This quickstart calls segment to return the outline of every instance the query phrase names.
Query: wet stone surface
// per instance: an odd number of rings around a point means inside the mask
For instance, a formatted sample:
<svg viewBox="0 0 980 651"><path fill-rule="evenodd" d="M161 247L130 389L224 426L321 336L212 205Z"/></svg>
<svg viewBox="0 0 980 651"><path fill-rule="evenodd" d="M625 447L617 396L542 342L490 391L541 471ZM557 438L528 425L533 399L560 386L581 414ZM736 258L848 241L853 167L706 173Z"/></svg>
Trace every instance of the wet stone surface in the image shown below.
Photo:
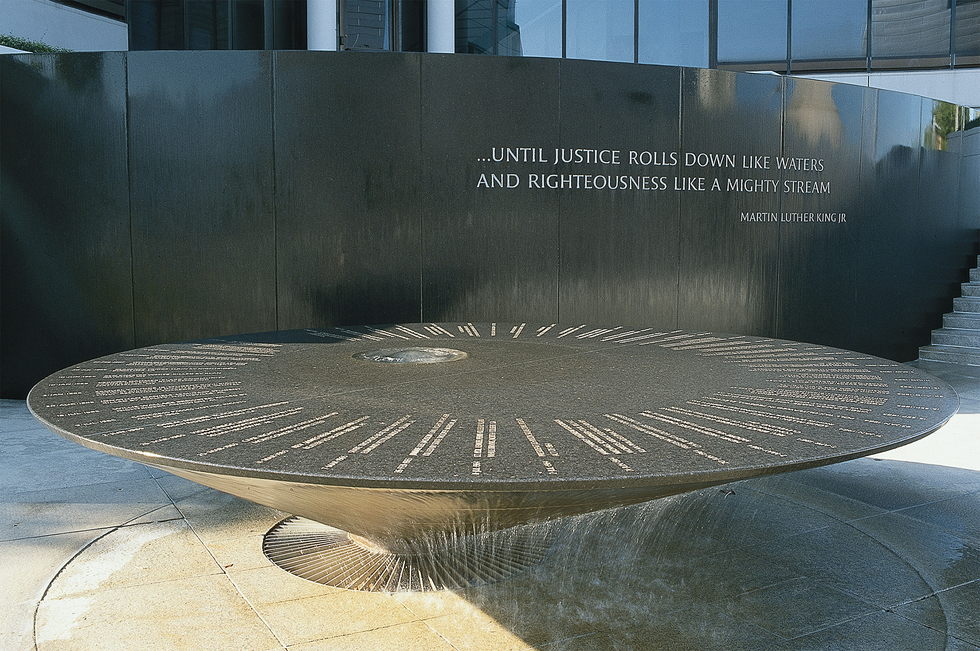
<svg viewBox="0 0 980 651"><path fill-rule="evenodd" d="M862 354L802 343L754 337L638 328L524 323L445 323L298 330L228 337L143 348L82 363L44 379L27 400L36 417L64 437L115 455L157 465L267 479L302 480L349 485L442 488L506 485L529 487L587 483L605 487L653 484L676 476L739 478L824 464L861 456L915 440L939 427L956 411L957 397L947 384L915 368ZM420 355L419 350L451 351Z"/></svg>

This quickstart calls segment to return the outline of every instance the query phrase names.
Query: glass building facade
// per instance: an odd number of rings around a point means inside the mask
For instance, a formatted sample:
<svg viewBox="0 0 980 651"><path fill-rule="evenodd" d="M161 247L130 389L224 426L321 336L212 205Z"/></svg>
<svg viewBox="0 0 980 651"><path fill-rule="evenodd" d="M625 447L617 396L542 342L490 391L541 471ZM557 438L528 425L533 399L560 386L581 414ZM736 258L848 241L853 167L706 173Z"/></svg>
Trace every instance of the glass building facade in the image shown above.
<svg viewBox="0 0 980 651"><path fill-rule="evenodd" d="M329 0L337 15L337 49L361 51L427 51L427 14L438 3L453 3L455 53L570 58L744 70L769 70L780 73L930 69L980 67L980 0L427 0ZM307 3L293 0L128 0L127 5L131 49L305 49Z"/></svg>
<svg viewBox="0 0 980 651"><path fill-rule="evenodd" d="M770 70L782 73L824 70L861 70L969 67L980 66L980 0L456 0L457 52L577 58L741 70Z"/></svg>

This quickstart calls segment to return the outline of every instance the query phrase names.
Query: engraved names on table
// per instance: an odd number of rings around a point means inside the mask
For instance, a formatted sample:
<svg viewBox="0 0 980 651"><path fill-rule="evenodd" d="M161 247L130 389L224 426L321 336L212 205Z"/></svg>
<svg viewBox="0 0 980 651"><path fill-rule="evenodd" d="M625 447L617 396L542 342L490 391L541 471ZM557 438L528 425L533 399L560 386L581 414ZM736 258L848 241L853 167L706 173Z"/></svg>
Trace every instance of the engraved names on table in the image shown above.
<svg viewBox="0 0 980 651"><path fill-rule="evenodd" d="M696 468L717 469L732 465L779 463L868 449L926 427L940 409L927 401L942 396L941 390L914 369L857 354L813 345L760 338L637 328L547 324L430 324L304 330L307 341L326 340L339 344L361 342L452 345L453 340L576 342L590 344L586 351L630 347L638 353L653 347L737 366L749 380L740 385L710 388L703 395L673 403L652 400L627 412L573 413L566 404L547 414L458 413L450 399L438 413L376 413L345 406L344 396L303 399L256 382L292 344L226 340L155 346L84 363L52 377L36 401L53 417L70 420L72 435L145 454L173 454L177 443L189 462L230 464L222 455L234 453L234 464L257 470L284 471L297 459L317 458L322 475L355 475L365 470L358 462L385 451L383 467L371 467L372 476L495 479L498 459L527 459L527 479L578 477L584 472L611 477L662 473L670 459L684 458Z"/></svg>

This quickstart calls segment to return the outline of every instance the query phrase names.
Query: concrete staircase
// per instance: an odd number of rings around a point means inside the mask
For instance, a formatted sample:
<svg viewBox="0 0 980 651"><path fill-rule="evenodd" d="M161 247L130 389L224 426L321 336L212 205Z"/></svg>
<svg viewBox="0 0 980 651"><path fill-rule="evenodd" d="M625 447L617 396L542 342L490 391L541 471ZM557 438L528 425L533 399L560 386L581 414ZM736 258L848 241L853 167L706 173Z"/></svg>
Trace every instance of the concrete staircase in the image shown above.
<svg viewBox="0 0 980 651"><path fill-rule="evenodd" d="M938 361L969 365L980 366L980 256L978 256L978 268L970 269L970 282L961 284L961 297L954 299L954 311L943 316L943 328L932 332L931 345L920 347L919 358L923 360Z"/></svg>

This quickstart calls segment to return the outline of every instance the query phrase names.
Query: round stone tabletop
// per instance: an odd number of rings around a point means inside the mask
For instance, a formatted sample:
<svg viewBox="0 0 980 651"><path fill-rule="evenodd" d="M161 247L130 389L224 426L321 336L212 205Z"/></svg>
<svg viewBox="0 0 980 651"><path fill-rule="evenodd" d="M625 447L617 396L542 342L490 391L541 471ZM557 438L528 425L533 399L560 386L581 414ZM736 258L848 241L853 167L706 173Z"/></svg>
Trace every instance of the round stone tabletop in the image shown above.
<svg viewBox="0 0 980 651"><path fill-rule="evenodd" d="M27 402L35 415L51 429L86 446L157 466L262 479L372 488L398 487L431 490L571 487L606 488L711 479L712 483L842 461L908 443L937 429L957 411L957 396L947 384L912 367L861 354L809 344L755 337L639 328L517 323L444 323L298 330L229 337L147 347L82 363L46 378L34 388Z"/></svg>

